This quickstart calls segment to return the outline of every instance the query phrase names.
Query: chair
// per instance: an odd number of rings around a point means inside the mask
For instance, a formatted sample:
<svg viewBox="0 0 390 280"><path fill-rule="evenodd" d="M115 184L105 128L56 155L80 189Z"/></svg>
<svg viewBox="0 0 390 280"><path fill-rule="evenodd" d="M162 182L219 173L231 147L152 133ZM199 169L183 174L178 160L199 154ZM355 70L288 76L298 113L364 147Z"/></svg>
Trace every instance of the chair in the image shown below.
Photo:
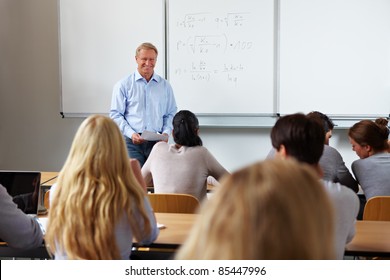
<svg viewBox="0 0 390 280"><path fill-rule="evenodd" d="M48 210L50 207L50 199L49 201L50 194L50 190L47 190L44 195L44 207Z"/></svg>
<svg viewBox="0 0 390 280"><path fill-rule="evenodd" d="M185 194L181 194L171 193L167 194L155 193L148 193L148 197L154 212L177 213L195 213L198 208L200 204L197 198L191 195Z"/></svg>
<svg viewBox="0 0 390 280"><path fill-rule="evenodd" d="M367 202L364 209L363 216L363 220L387 221L390 221L390 196L376 196L371 198L370 198Z"/></svg>
<svg viewBox="0 0 390 280"><path fill-rule="evenodd" d="M368 221L390 221L390 196L375 196L373 197L369 198L365 205L363 213L363 220ZM372 258L365 258L368 259L387 259L389 258L374 257Z"/></svg>
<svg viewBox="0 0 390 280"><path fill-rule="evenodd" d="M190 214L195 213L200 204L197 198L191 195L186 194L166 193L148 193L148 197L154 212L173 213L179 213ZM141 246L139 247L133 247L131 259L171 259L175 256L176 248L161 248L147 247Z"/></svg>

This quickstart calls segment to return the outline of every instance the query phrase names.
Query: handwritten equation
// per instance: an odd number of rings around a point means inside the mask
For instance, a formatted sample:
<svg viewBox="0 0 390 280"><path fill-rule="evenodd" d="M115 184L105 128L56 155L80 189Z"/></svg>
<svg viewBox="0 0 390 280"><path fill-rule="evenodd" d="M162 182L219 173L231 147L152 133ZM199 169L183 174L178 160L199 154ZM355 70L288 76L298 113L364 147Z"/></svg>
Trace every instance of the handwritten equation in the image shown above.
<svg viewBox="0 0 390 280"><path fill-rule="evenodd" d="M248 40L249 41L241 40L229 40L227 35L224 33L220 35L197 35L188 37L187 40L178 40L176 43L176 48L178 52L184 50L190 53L195 54L207 54L213 52L226 52L230 50L235 51L241 51L250 50L253 46L253 42Z"/></svg>
<svg viewBox="0 0 390 280"><path fill-rule="evenodd" d="M193 81L202 81L209 82L215 79L222 79L232 83L236 85L239 80L239 77L245 69L245 66L241 63L236 64L228 63L224 63L219 66L212 66L204 60L201 60L196 62L191 62L189 67L178 67L174 69L174 74L178 76L185 76L189 77Z"/></svg>
<svg viewBox="0 0 390 280"><path fill-rule="evenodd" d="M243 27L247 20L247 15L251 13L245 12L228 13L223 16L216 16L206 12L202 12L198 13L185 14L183 19L177 21L176 25L177 27L190 29L194 28L198 28L202 26L211 22L215 23L217 27L228 27L226 28L235 27Z"/></svg>
<svg viewBox="0 0 390 280"><path fill-rule="evenodd" d="M276 35L275 29L276 11L275 1L271 0L256 1L252 0L229 1L217 0L201 0L197 1L183 0L170 0L167 6L167 63L167 77L177 93L177 100L180 107L187 108L199 113L272 112L274 108L275 59Z"/></svg>
<svg viewBox="0 0 390 280"><path fill-rule="evenodd" d="M240 87L241 80L244 81L248 71L253 67L253 63L252 59L247 59L256 55L254 52L257 44L253 41L253 36L252 32L248 32L254 25L255 16L250 12L223 12L219 13L207 12L203 10L195 13L184 13L177 17L173 22L173 34L177 35L171 37L172 51L176 65L171 69L172 73L178 80L197 83L200 82L213 84L228 83L236 87Z"/></svg>

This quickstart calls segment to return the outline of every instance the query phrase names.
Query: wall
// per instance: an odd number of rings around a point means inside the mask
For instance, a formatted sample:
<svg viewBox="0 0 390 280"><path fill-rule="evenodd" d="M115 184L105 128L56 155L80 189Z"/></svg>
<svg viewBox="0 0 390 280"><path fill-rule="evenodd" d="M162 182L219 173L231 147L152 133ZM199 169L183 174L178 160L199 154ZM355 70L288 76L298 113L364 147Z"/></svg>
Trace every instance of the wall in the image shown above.
<svg viewBox="0 0 390 280"><path fill-rule="evenodd" d="M49 0L0 0L0 55L1 59L0 82L0 136L0 168L56 171L60 169L69 149L74 134L81 120L76 119L60 119L59 68L57 12L57 1Z"/></svg>
<svg viewBox="0 0 390 280"><path fill-rule="evenodd" d="M69 150L74 134L83 119L77 118L69 118L61 119L60 114L60 85L59 76L58 29L57 1L51 0L0 0L0 142L0 169L36 170L57 171L61 168ZM203 127L200 131L204 144L227 169L232 171L245 165L264 158L270 149L269 128L207 128ZM356 158L349 145L345 130L336 130L331 145L339 149L349 166L352 160Z"/></svg>

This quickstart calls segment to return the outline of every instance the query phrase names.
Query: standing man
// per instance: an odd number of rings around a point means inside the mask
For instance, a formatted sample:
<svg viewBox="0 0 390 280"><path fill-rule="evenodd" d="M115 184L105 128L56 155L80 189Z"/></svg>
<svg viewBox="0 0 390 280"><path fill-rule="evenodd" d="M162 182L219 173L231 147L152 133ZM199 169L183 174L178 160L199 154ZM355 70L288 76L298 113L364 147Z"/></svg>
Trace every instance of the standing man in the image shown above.
<svg viewBox="0 0 390 280"><path fill-rule="evenodd" d="M152 148L156 142L152 141L147 141L141 137L144 130L164 134L168 136L172 133L172 120L177 111L177 107L172 88L169 82L154 72L154 68L157 60L158 50L152 43L142 43L136 50L135 60L138 66L135 72L116 83L114 87L111 105L110 116L117 124L125 138L129 157L137 159L140 163L142 167L150 153Z"/></svg>

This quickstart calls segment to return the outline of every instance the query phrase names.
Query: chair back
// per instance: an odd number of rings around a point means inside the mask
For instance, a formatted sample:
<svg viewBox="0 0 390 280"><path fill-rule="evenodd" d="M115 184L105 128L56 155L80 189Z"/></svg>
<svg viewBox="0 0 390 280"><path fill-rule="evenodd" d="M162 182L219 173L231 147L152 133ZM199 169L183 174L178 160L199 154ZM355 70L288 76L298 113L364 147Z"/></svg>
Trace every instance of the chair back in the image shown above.
<svg viewBox="0 0 390 280"><path fill-rule="evenodd" d="M371 198L370 198L367 202L364 209L363 216L363 220L387 221L390 221L390 196L376 196Z"/></svg>
<svg viewBox="0 0 390 280"><path fill-rule="evenodd" d="M48 210L50 206L50 202L49 200L50 194L50 190L47 190L44 195L44 207Z"/></svg>
<svg viewBox="0 0 390 280"><path fill-rule="evenodd" d="M197 210L200 204L197 198L191 195L185 194L167 193L161 194L163 193L148 193L148 197L154 212L175 213L196 213Z"/></svg>

